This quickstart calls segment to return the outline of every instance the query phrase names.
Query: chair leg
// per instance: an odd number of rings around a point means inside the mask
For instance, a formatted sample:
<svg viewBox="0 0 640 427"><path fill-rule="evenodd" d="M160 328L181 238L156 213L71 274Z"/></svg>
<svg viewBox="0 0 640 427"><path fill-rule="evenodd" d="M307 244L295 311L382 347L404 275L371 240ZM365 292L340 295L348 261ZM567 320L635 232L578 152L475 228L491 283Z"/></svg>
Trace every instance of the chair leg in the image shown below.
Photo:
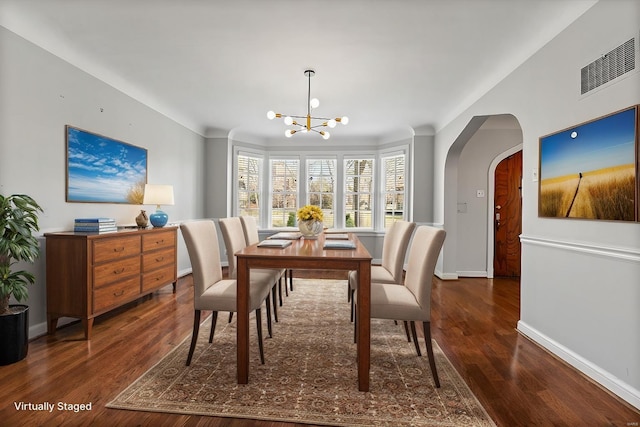
<svg viewBox="0 0 640 427"><path fill-rule="evenodd" d="M277 303L277 284L274 284L272 288L272 293L273 309L273 313L275 322L278 322Z"/></svg>
<svg viewBox="0 0 640 427"><path fill-rule="evenodd" d="M282 306L283 304L282 285L282 276L280 276L280 278L278 280L278 290L279 306ZM286 282L285 285L286 287Z"/></svg>
<svg viewBox="0 0 640 427"><path fill-rule="evenodd" d="M440 388L440 384L439 380L433 351L432 344L430 329L430 322L423 322L423 329L424 335L427 351L429 362L434 380L436 388Z"/></svg>
<svg viewBox="0 0 640 427"><path fill-rule="evenodd" d="M285 268L284 279L284 284L285 296L287 297L289 296L289 292L287 284L288 279L290 270L286 269Z"/></svg>
<svg viewBox="0 0 640 427"><path fill-rule="evenodd" d="M351 303L351 310L350 321L353 322L355 318L355 303L354 298L355 290L351 289L349 289L349 291L351 295L350 299Z"/></svg>
<svg viewBox="0 0 640 427"><path fill-rule="evenodd" d="M289 269L289 277L290 291L294 292L293 291L293 270Z"/></svg>
<svg viewBox="0 0 640 427"><path fill-rule="evenodd" d="M408 342L411 342L411 339L409 330L408 323L407 321L403 321L404 325L404 327Z"/></svg>
<svg viewBox="0 0 640 427"><path fill-rule="evenodd" d="M419 356L421 356L421 353L419 343L417 337L415 323L414 321L411 321L411 331L418 357Z"/></svg>
<svg viewBox="0 0 640 427"><path fill-rule="evenodd" d="M265 300L266 307L267 323L269 337L272 338L272 323L271 310L271 306L269 297L268 296Z"/></svg>
<svg viewBox="0 0 640 427"><path fill-rule="evenodd" d="M229 318L228 323L232 323L231 322L233 318L233 314L235 313L231 312L229 314Z"/></svg>
<svg viewBox="0 0 640 427"><path fill-rule="evenodd" d="M212 321L209 339L209 343L211 343L214 341L213 340L215 329L217 322L217 318L218 312L214 311L213 313L212 311Z"/></svg>
<svg viewBox="0 0 640 427"><path fill-rule="evenodd" d="M256 320L257 330L259 349L261 364L265 364L264 353L263 345L262 328L261 313L261 309L259 308L257 309L256 310Z"/></svg>
<svg viewBox="0 0 640 427"><path fill-rule="evenodd" d="M195 348L196 345L200 322L201 312L200 310L194 310L194 323L193 327L192 338L189 351L188 356L186 363L186 367L190 365Z"/></svg>

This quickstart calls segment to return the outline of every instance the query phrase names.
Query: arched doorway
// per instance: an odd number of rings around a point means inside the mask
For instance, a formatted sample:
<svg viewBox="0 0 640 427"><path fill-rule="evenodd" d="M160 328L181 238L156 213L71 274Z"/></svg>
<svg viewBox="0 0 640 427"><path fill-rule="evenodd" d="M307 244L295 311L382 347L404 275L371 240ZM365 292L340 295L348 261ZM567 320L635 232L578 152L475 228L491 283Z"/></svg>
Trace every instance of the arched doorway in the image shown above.
<svg viewBox="0 0 640 427"><path fill-rule="evenodd" d="M501 160L522 149L522 130L517 119L512 114L500 114L491 116L474 116L448 150L445 162L443 203L444 219L443 225L447 232L447 237L441 259L441 278L446 280L461 277L493 277L495 184L495 169Z"/></svg>

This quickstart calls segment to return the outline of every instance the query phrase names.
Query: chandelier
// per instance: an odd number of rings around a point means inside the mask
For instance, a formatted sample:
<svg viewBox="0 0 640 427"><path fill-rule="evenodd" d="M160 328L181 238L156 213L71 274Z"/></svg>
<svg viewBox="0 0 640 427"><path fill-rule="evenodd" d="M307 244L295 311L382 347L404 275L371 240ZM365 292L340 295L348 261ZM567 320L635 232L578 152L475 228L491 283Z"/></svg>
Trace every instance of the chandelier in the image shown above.
<svg viewBox="0 0 640 427"><path fill-rule="evenodd" d="M307 116L293 115L286 115L269 111L266 117L271 120L284 117L284 124L295 128L285 130L285 136L289 138L298 132L302 133L315 132L321 135L325 140L330 138L330 133L322 128L334 128L338 122L347 125L349 120L346 116L333 119L320 117L311 116L312 109L319 107L319 100L316 98L310 99L310 83L311 77L315 75L315 71L311 69L308 69L303 72L308 79ZM294 119L301 119L305 121L299 123Z"/></svg>

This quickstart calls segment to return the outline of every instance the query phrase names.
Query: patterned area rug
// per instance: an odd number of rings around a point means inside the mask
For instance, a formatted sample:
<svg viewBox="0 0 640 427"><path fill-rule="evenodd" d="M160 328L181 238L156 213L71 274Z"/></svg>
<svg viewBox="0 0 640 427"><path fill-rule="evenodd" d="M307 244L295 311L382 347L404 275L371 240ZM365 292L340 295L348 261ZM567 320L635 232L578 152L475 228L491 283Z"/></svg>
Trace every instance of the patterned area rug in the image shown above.
<svg viewBox="0 0 640 427"><path fill-rule="evenodd" d="M356 346L353 342L353 325L349 320L349 305L346 300L346 280L331 280L295 279L294 290L279 309L279 322L274 324L273 338L265 338L265 366L259 363L255 319L250 323L251 339L250 381L248 385L238 385L236 381L235 352L236 322L227 323L227 315L220 315L213 344L208 343L210 319L203 322L191 367L185 366L190 336L106 406L112 408L146 411L242 418L342 426L496 426L434 341L433 345L441 384L440 390L434 387L423 342L423 357L417 357L413 344L407 341L403 328L390 321L372 320L370 392L362 393L357 390Z"/></svg>

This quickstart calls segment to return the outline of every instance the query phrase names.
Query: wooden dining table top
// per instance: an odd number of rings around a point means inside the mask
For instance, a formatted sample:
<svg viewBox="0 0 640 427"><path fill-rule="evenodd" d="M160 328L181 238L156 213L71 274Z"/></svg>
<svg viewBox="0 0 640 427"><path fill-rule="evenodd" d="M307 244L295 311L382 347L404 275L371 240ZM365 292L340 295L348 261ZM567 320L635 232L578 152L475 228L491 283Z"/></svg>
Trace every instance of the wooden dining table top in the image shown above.
<svg viewBox="0 0 640 427"><path fill-rule="evenodd" d="M354 261L367 260L372 260L371 256L366 248L354 233L348 233L348 239L327 239L327 234L322 233L315 239L309 239L303 238L291 240L292 244L284 248L274 247L261 247L256 244L248 246L234 254L239 257L278 258L285 260L294 258L300 261L301 259L311 263L315 260L326 262L329 259L337 261L342 260L350 260ZM349 240L355 243L355 249L324 249L324 244L326 240L341 241Z"/></svg>

